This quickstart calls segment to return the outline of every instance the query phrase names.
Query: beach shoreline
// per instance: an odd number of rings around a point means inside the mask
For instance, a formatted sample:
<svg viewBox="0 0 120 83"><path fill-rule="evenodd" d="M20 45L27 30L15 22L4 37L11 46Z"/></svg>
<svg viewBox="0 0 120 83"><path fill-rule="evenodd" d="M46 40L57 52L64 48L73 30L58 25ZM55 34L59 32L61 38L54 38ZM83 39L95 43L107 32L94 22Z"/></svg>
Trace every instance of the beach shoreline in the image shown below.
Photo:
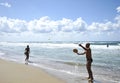
<svg viewBox="0 0 120 83"><path fill-rule="evenodd" d="M57 79L63 82L60 82L61 83L65 82L68 83L89 83L87 78L88 76L86 68L86 63L85 56L77 56L77 55L73 53L72 49L76 47L76 48L80 50L78 51L81 52L84 50L78 48L78 44L77 44L74 42L65 43L67 42L59 43L60 42L50 43L45 43L31 42L27 44L30 45L31 50L30 57L28 64L29 65L25 65L25 60L24 49L26 45L26 43L24 42L0 42L0 83L28 83L39 83L35 81L31 82L30 82L31 78L33 80L40 80L40 81L46 78L41 75L40 71L42 71L56 79ZM115 43L108 46L110 47L106 47L106 43L110 43L109 42L105 42L105 44L104 44L101 42L93 42L93 44L91 45L93 57L92 69L94 78L94 83L119 83L120 81L120 63L119 65L120 58L117 58L120 56L119 52L120 48L119 42L112 42ZM20 82L11 82L11 80L13 81L17 80L21 79ZM58 83L58 82L52 82L50 80L49 83ZM46 82L38 82L41 83L48 83L48 82L44 81ZM37 73L35 76L33 72ZM21 76L16 78L17 74L19 76ZM39 77L38 72L40 75ZM27 81L27 82L25 81L26 79ZM14 66L12 65L15 64ZM21 66L22 64L22 68Z"/></svg>
<svg viewBox="0 0 120 83"><path fill-rule="evenodd" d="M64 83L66 82L62 80L57 78L58 77L55 77L51 75L39 68L28 65L22 64L16 62L8 61L1 59L0 60L0 76L1 80L0 78L0 83Z"/></svg>

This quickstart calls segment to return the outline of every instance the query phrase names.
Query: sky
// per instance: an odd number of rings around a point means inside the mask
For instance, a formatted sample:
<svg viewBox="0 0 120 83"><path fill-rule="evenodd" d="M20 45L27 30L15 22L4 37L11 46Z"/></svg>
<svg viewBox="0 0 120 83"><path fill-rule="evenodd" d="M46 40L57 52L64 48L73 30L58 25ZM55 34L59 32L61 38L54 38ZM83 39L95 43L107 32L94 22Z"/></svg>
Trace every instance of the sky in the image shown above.
<svg viewBox="0 0 120 83"><path fill-rule="evenodd" d="M119 37L120 31L120 0L0 0L0 41L120 41L120 35Z"/></svg>

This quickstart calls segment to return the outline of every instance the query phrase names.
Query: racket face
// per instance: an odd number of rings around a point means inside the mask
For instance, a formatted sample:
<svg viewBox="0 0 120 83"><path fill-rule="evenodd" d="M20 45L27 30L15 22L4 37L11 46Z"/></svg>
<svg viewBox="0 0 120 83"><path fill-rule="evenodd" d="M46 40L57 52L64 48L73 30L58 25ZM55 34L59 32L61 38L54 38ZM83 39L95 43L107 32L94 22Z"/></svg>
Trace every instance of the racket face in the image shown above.
<svg viewBox="0 0 120 83"><path fill-rule="evenodd" d="M77 49L73 49L74 54L75 53L78 53L78 50Z"/></svg>

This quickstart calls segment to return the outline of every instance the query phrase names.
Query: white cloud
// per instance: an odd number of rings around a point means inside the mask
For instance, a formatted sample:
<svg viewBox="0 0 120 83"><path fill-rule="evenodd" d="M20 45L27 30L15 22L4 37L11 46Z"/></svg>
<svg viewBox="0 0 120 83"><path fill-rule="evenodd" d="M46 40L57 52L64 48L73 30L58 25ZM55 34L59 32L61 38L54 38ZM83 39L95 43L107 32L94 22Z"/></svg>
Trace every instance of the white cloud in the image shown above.
<svg viewBox="0 0 120 83"><path fill-rule="evenodd" d="M115 19L114 22L108 21L104 21L100 23L98 22L94 22L89 25L80 17L75 20L64 18L60 20L53 20L49 17L47 16L39 18L41 19L37 19L29 21L28 21L17 19L13 19L5 17L0 17L0 35L3 34L18 34L20 33L22 37L20 38L29 38L30 36L30 39L38 39L38 37L42 39L47 38L45 39L50 39L51 35L53 39L57 40L61 40L65 39L69 40L73 38L74 39L87 39L85 40L92 39L98 39L99 41L99 38L102 39L102 37L105 38L110 39L110 37L115 38L116 40L116 35L119 40L120 38L119 36L118 36L120 32L120 15L118 15L113 19ZM117 12L120 11L120 7L118 7L117 10ZM6 37L5 35L4 39Z"/></svg>
<svg viewBox="0 0 120 83"><path fill-rule="evenodd" d="M55 21L50 19L50 18L45 16L45 17L40 18L39 20L35 20L28 22L28 29L31 31L41 33L57 32L62 32L60 31L65 32L79 31L84 29L84 27L85 29L87 24L80 18L78 18L78 19L74 21L70 19L62 18L64 19Z"/></svg>
<svg viewBox="0 0 120 83"><path fill-rule="evenodd" d="M12 19L5 17L0 17L0 32L11 33L19 33L27 30L27 22L23 20L16 19Z"/></svg>
<svg viewBox="0 0 120 83"><path fill-rule="evenodd" d="M11 6L12 5L7 2L4 3L0 3L1 6L4 6L10 8Z"/></svg>
<svg viewBox="0 0 120 83"><path fill-rule="evenodd" d="M116 23L113 23L109 21L110 22L103 23L99 23L95 22L97 23L93 22L90 26L89 25L87 29L91 31L99 31L97 32L102 31L110 31L114 30L115 26L114 27L112 26Z"/></svg>
<svg viewBox="0 0 120 83"><path fill-rule="evenodd" d="M37 20L33 20L29 22L28 23L28 30L33 31L31 32L44 33L48 33L54 31L55 28L56 30L57 26L56 24L57 22L50 20L49 17L45 16L46 17L43 17L38 20L36 19Z"/></svg>
<svg viewBox="0 0 120 83"><path fill-rule="evenodd" d="M56 21L52 20L48 17L44 16L46 17L39 18L41 19L32 20L28 22L24 21L26 20L13 19L5 17L0 17L0 32L15 33L29 32L38 33L45 33L60 32L78 32L80 33L90 31L101 32L105 31L106 32L117 30L119 30L120 28L120 16L118 16L114 19L116 19L116 22L112 23L111 21L108 21L104 23L100 23L94 22L90 25L87 24L82 18L78 18L75 20L68 19L64 18L62 20L58 20Z"/></svg>
<svg viewBox="0 0 120 83"><path fill-rule="evenodd" d="M120 6L118 7L116 8L118 9L116 9L119 14L120 10Z"/></svg>

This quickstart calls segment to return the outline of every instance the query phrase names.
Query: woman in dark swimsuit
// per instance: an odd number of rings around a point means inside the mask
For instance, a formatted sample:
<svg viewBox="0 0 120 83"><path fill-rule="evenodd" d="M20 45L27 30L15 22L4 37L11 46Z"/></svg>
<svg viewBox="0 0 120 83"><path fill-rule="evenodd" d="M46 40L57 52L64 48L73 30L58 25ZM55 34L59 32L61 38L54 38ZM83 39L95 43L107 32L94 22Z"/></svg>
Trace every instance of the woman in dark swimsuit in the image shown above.
<svg viewBox="0 0 120 83"><path fill-rule="evenodd" d="M29 57L30 49L28 44L27 47L25 49L25 53L24 53L26 56L25 61L28 61L29 59Z"/></svg>

